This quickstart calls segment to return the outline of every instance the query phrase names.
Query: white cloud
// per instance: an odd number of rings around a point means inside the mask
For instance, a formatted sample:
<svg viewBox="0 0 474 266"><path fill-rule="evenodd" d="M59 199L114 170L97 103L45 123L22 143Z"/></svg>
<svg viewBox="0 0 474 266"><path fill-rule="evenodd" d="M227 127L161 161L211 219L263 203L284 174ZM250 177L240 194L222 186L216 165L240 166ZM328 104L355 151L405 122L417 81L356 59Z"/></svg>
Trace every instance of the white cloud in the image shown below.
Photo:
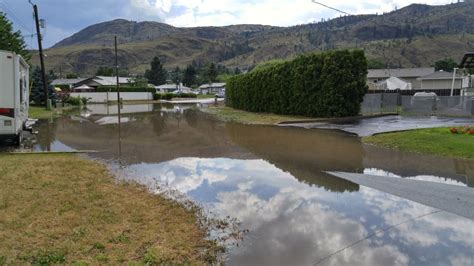
<svg viewBox="0 0 474 266"><path fill-rule="evenodd" d="M296 25L313 21L318 21L322 18L332 18L340 15L340 14L319 5L312 3L311 0L250 0L246 1L236 0L170 0L166 1L157 1L155 5L158 8L166 12L165 22L178 26L218 26L234 24L262 24L282 26ZM320 1L323 3L354 14L366 14L387 12L391 11L396 7L404 7L417 1L403 0L398 1L388 0L373 0L351 1L335 0L337 1ZM433 5L450 3L452 1L440 0L430 0L422 2ZM172 10L172 7L180 7L183 11L177 14L164 10ZM147 0L135 0L133 1L148 2ZM150 2L149 6L153 6Z"/></svg>

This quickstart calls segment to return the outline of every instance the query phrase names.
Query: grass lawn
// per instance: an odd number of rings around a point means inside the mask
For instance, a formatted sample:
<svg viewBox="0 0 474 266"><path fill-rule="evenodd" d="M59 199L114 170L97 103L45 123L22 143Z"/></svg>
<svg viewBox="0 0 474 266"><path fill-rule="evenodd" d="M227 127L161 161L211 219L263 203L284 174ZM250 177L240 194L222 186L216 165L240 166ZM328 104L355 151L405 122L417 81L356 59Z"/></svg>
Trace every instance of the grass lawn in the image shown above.
<svg viewBox="0 0 474 266"><path fill-rule="evenodd" d="M30 106L29 109L29 118L34 119L46 119L60 115L63 111L72 109L74 106L61 107L50 110L46 110L44 107L36 106Z"/></svg>
<svg viewBox="0 0 474 266"><path fill-rule="evenodd" d="M450 133L449 128L434 128L432 129L424 129L401 132L382 134L363 138L363 142L376 145L413 152L430 154L444 156L474 159L474 135L460 134L454 134Z"/></svg>
<svg viewBox="0 0 474 266"><path fill-rule="evenodd" d="M22 265L26 264L39 265L61 264L74 265L125 264L129 265L182 264L203 264L214 261L216 245L205 239L207 233L198 226L195 212L187 210L177 203L149 193L141 186L129 184L117 184L105 167L97 163L72 155L0 155L0 265Z"/></svg>
<svg viewBox="0 0 474 266"><path fill-rule="evenodd" d="M214 95L198 94L197 97L197 99L204 99L215 98L215 95Z"/></svg>
<svg viewBox="0 0 474 266"><path fill-rule="evenodd" d="M234 122L246 124L265 125L271 125L285 121L296 121L300 120L309 119L306 117L290 116L284 115L280 115L265 113L256 113L239 110L228 107L209 107L205 112L212 114L220 120L228 122Z"/></svg>

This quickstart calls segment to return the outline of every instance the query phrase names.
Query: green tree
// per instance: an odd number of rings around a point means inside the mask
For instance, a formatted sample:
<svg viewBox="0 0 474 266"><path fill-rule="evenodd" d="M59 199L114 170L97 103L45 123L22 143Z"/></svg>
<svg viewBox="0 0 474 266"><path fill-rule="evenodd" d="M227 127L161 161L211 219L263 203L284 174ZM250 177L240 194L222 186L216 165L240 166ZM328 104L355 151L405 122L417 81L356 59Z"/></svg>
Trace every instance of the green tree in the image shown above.
<svg viewBox="0 0 474 266"><path fill-rule="evenodd" d="M145 77L148 79L151 84L157 85L161 85L166 83L167 77L167 73L163 66L163 65L158 57L154 57L150 65L152 69L146 70L145 75Z"/></svg>
<svg viewBox="0 0 474 266"><path fill-rule="evenodd" d="M204 81L207 83L215 82L217 80L218 72L215 64L213 63L211 63L205 68L204 73Z"/></svg>
<svg viewBox="0 0 474 266"><path fill-rule="evenodd" d="M368 65L368 69L382 69L386 68L386 65L381 61L374 59L368 59L367 63Z"/></svg>
<svg viewBox="0 0 474 266"><path fill-rule="evenodd" d="M192 65L188 65L184 72L183 79L183 84L186 86L191 87L191 86L196 84L197 79L196 78L197 72L194 66Z"/></svg>
<svg viewBox="0 0 474 266"><path fill-rule="evenodd" d="M5 15L4 13L0 12L0 50L12 51L22 56L25 60L29 60L31 56L27 49L26 50L26 45L23 39L21 32L19 31L14 32L13 29L12 24Z"/></svg>
<svg viewBox="0 0 474 266"><path fill-rule="evenodd" d="M53 70L50 70L47 75L48 82L50 83L59 77L57 75Z"/></svg>
<svg viewBox="0 0 474 266"><path fill-rule="evenodd" d="M41 70L39 67L35 67L32 72L31 76L32 84L31 95L30 99L37 105L42 105L46 102L45 97L46 99L43 85L42 74ZM53 105L56 101L56 94L52 85L48 84L48 89L49 99L51 99L53 103ZM47 81L48 83L51 81Z"/></svg>
<svg viewBox="0 0 474 266"><path fill-rule="evenodd" d="M96 76L103 76L110 77L115 76L115 69L110 67L99 67L99 68L96 73Z"/></svg>
<svg viewBox="0 0 474 266"><path fill-rule="evenodd" d="M176 67L173 71L171 77L173 82L178 85L182 80L182 73L180 68L178 67Z"/></svg>
<svg viewBox="0 0 474 266"><path fill-rule="evenodd" d="M75 73L69 73L67 74L66 75L66 79L77 79L78 77L79 76Z"/></svg>
<svg viewBox="0 0 474 266"><path fill-rule="evenodd" d="M455 69L458 65L454 60L450 58L445 58L447 59L440 60L435 62L434 66L436 71L441 71L452 72L454 67Z"/></svg>

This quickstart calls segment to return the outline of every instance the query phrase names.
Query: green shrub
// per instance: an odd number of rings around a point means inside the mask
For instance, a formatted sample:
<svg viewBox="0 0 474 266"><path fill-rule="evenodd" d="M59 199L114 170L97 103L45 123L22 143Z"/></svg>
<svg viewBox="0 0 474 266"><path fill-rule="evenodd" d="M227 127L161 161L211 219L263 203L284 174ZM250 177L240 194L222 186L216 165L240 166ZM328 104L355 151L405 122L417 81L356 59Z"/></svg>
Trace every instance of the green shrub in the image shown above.
<svg viewBox="0 0 474 266"><path fill-rule="evenodd" d="M175 97L180 98L197 98L197 95L193 93L179 93L178 95L177 93Z"/></svg>
<svg viewBox="0 0 474 266"><path fill-rule="evenodd" d="M65 100L65 103L67 103L74 106L86 105L88 101L88 99L83 97L78 96L76 97L70 97Z"/></svg>
<svg viewBox="0 0 474 266"><path fill-rule="evenodd" d="M328 52L301 56L291 61L276 64L242 75L231 78L227 84L226 91L226 104L234 108L254 112L265 112L289 115L300 115L314 117L341 117L358 115L360 111L360 105L367 90L366 80L367 70L367 61L362 50L338 50Z"/></svg>
<svg viewBox="0 0 474 266"><path fill-rule="evenodd" d="M158 93L154 93L153 95L153 99L156 100L161 100L162 98L162 94Z"/></svg>
<svg viewBox="0 0 474 266"><path fill-rule="evenodd" d="M171 93L164 93L166 94L162 94L162 99L164 100L168 100L168 101L175 97L175 94Z"/></svg>

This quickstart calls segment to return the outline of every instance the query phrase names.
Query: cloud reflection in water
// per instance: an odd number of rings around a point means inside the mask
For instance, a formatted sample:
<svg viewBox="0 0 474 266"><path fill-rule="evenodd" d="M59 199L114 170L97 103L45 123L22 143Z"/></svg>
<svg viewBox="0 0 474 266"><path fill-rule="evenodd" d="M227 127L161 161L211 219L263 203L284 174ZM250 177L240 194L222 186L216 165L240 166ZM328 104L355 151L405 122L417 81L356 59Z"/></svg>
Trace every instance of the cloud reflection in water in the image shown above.
<svg viewBox="0 0 474 266"><path fill-rule="evenodd" d="M147 185L158 182L186 194L218 215L235 217L241 221L244 228L251 230L242 246L233 248L230 255L230 264L243 265L311 265L321 258L366 237L374 232L434 211L432 208L372 189L363 187L357 192L335 193L316 186L302 183L290 174L263 160L252 160L180 158L168 162L157 164L137 164L129 166L124 169L125 178ZM443 212L428 216L394 228L362 242L324 261L322 265L403 265L438 264L449 265L473 260L474 248L474 223L470 220Z"/></svg>

